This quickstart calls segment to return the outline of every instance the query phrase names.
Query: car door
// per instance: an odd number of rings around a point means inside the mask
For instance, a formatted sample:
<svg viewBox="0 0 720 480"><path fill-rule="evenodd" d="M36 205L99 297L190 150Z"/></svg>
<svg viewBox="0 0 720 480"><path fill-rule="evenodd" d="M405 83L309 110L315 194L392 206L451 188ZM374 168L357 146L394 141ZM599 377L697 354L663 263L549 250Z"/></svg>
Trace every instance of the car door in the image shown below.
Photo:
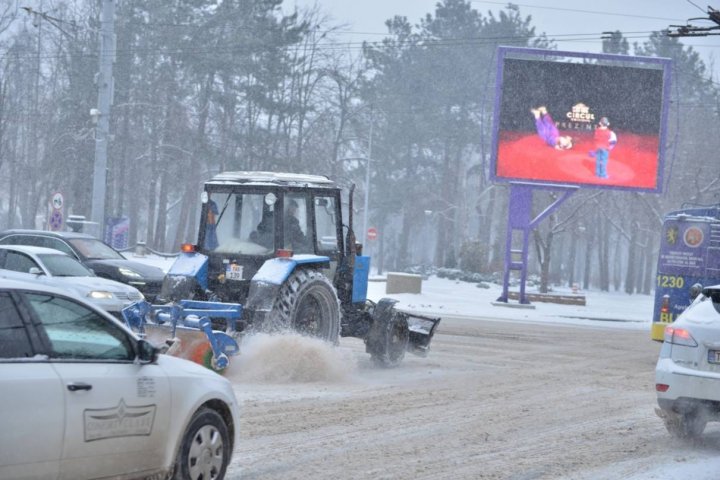
<svg viewBox="0 0 720 480"><path fill-rule="evenodd" d="M171 412L169 380L163 370L156 364L141 364L135 361L136 340L120 325L86 305L65 297L36 293L24 295L31 309L40 321L52 347L50 362L57 372L63 385L66 409L64 448L60 466L60 479L92 478L150 471L158 468L166 445Z"/></svg>
<svg viewBox="0 0 720 480"><path fill-rule="evenodd" d="M21 252L10 250L4 250L4 258L0 258L0 278L3 278L41 284L63 286L62 283L58 285L54 278L50 276L44 266L34 260L31 256ZM42 274L30 273L31 269L36 269Z"/></svg>
<svg viewBox="0 0 720 480"><path fill-rule="evenodd" d="M58 477L64 430L64 396L59 376L46 357L37 353L43 350L37 333L29 322L27 315L22 315L18 297L9 291L0 291L0 479L52 479Z"/></svg>

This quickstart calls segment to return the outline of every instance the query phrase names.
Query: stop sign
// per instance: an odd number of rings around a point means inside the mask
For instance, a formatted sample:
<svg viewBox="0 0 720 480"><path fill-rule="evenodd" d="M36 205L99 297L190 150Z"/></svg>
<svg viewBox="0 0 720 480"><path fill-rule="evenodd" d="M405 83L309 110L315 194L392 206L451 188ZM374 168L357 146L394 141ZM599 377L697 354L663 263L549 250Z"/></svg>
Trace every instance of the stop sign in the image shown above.
<svg viewBox="0 0 720 480"><path fill-rule="evenodd" d="M372 227L370 227L369 229L368 227L367 236L368 240L373 240L377 239L378 233L376 228Z"/></svg>

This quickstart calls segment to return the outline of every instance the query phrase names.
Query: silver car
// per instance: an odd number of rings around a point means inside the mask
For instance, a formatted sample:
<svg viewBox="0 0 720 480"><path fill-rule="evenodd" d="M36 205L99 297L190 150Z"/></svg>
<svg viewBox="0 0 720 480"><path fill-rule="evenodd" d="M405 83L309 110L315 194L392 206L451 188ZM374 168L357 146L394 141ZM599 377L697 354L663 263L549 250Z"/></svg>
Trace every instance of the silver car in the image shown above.
<svg viewBox="0 0 720 480"><path fill-rule="evenodd" d="M144 298L139 290L131 286L115 281L99 277L75 259L64 253L57 250L41 247L14 245L0 245L0 278L34 282L64 289L89 301L121 319L121 310L127 306Z"/></svg>
<svg viewBox="0 0 720 480"><path fill-rule="evenodd" d="M656 411L663 420L671 435L682 438L700 437L709 421L720 421L720 285L702 289L702 292L676 320L665 328L664 340L656 367L656 392L659 407Z"/></svg>
<svg viewBox="0 0 720 480"><path fill-rule="evenodd" d="M222 480L238 438L239 409L231 384L228 380L195 363L162 354L147 341L140 339L123 324L97 307L62 290L32 282L0 280L0 390L3 396L0 417L0 479L56 479L60 480L166 478L177 480Z"/></svg>

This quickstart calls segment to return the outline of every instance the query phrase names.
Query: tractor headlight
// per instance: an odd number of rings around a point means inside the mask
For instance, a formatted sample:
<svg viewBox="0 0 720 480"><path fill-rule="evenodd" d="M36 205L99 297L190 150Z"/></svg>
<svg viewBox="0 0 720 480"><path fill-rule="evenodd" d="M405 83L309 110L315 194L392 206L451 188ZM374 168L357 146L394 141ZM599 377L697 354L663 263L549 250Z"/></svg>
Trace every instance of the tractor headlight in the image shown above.
<svg viewBox="0 0 720 480"><path fill-rule="evenodd" d="M90 298L97 300L108 299L112 299L114 295L110 292L106 291L90 291L87 296Z"/></svg>
<svg viewBox="0 0 720 480"><path fill-rule="evenodd" d="M142 275L138 273L131 269L123 267L120 267L119 270L120 274L133 279L142 279Z"/></svg>

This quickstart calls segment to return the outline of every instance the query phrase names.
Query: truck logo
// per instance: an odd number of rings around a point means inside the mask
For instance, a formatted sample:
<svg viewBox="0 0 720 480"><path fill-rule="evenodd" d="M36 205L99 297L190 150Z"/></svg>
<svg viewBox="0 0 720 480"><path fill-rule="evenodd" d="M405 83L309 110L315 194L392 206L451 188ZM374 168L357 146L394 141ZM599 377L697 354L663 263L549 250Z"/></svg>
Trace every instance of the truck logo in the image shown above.
<svg viewBox="0 0 720 480"><path fill-rule="evenodd" d="M683 238L685 244L689 247L694 248L699 246L703 242L704 236L703 232L700 228L694 227L689 227L685 232Z"/></svg>
<svg viewBox="0 0 720 480"><path fill-rule="evenodd" d="M116 407L101 409L87 409L83 411L84 423L84 436L85 442L111 438L134 436L147 436L151 434L157 405L130 406L125 404L122 398Z"/></svg>

